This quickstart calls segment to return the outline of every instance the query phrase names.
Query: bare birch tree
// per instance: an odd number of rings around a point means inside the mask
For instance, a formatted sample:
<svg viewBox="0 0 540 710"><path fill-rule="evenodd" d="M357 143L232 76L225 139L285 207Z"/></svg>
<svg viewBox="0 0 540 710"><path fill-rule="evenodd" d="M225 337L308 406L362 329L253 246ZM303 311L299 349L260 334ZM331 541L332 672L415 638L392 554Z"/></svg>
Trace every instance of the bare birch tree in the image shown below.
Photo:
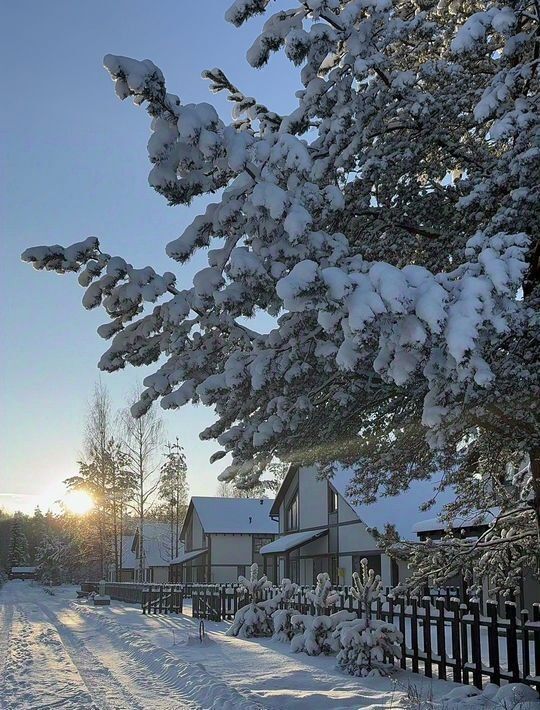
<svg viewBox="0 0 540 710"><path fill-rule="evenodd" d="M131 414L130 407L126 407L121 414L123 437L122 449L126 457L126 468L128 472L132 489L132 497L128 505L135 513L138 520L139 536L138 567L137 578L143 582L145 565L144 552L144 524L149 510L157 499L159 490L161 469L161 459L160 454L164 441L163 421L157 415L153 409L148 410L143 416L136 419ZM141 395L140 389L135 389L131 394L129 401L130 405L136 402Z"/></svg>

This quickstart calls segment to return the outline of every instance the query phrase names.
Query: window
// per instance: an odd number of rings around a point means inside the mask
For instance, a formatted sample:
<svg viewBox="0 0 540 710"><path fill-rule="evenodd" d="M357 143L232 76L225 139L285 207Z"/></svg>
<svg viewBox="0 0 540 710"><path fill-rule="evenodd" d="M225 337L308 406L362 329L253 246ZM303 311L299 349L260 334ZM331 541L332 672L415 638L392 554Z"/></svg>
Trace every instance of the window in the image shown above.
<svg viewBox="0 0 540 710"><path fill-rule="evenodd" d="M192 528L191 521L186 531L185 542L185 551L191 551L193 547L193 543Z"/></svg>
<svg viewBox="0 0 540 710"><path fill-rule="evenodd" d="M338 497L336 491L330 486L328 486L328 499L329 513L333 513L337 511L338 507Z"/></svg>
<svg viewBox="0 0 540 710"><path fill-rule="evenodd" d="M296 492L287 507L286 514L286 531L298 530L298 492Z"/></svg>

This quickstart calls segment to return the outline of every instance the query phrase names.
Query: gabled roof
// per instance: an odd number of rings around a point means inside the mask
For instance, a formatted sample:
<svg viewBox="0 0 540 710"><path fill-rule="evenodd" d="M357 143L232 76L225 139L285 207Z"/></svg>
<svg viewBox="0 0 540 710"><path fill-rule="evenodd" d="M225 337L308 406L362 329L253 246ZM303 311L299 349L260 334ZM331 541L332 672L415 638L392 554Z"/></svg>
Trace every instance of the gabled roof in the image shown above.
<svg viewBox="0 0 540 710"><path fill-rule="evenodd" d="M386 523L394 524L401 537L407 539L412 537L414 525L425 513L421 511L420 506L435 496L435 482L428 479L412 481L408 489L393 496L379 497L376 502L368 505L355 503L348 494L349 484L354 472L350 468L340 467L329 481L333 488L344 498L360 519L369 528L377 528L381 533ZM449 503L453 498L452 493L447 490L436 495L436 501L429 512L439 514L445 504Z"/></svg>
<svg viewBox="0 0 540 710"><path fill-rule="evenodd" d="M487 526L494 521L500 510L498 509L493 509L490 511L474 512L467 516L459 516L451 521L434 518L419 521L413 527L414 533L433 532L437 532L452 529L465 529L482 527Z"/></svg>
<svg viewBox="0 0 540 710"><path fill-rule="evenodd" d="M134 535L121 535L122 555L122 569L134 569L136 566L136 559L135 554L133 550Z"/></svg>
<svg viewBox="0 0 540 710"><path fill-rule="evenodd" d="M205 533L237 533L278 534L278 523L270 519L270 511L274 501L270 499L232 498L195 496L191 499L181 537L185 536L186 523L195 509Z"/></svg>
<svg viewBox="0 0 540 710"><path fill-rule="evenodd" d="M143 544L145 555L145 567L169 566L171 558L171 548L170 525L167 523L145 522L143 530ZM135 534L122 536L122 568L127 569L134 569L138 567L138 561L136 555L138 527ZM183 544L180 543L179 552L183 552Z"/></svg>
<svg viewBox="0 0 540 710"><path fill-rule="evenodd" d="M348 504L353 510L361 521L369 528L376 528L382 532L386 523L391 523L395 525L402 538L409 539L413 536L413 525L425 514L420 510L420 506L435 496L434 483L427 480L412 482L408 489L395 496L379 497L375 503L367 505L355 503L348 494L349 483L354 473L352 468L342 466L337 468L334 478L329 479L329 483L334 489ZM290 467L280 487L270 513L275 516L279 515L279 508L294 477L299 467L295 465ZM452 495L450 491L445 491L437 494L435 504L430 510L431 515L440 513L444 505L452 501Z"/></svg>

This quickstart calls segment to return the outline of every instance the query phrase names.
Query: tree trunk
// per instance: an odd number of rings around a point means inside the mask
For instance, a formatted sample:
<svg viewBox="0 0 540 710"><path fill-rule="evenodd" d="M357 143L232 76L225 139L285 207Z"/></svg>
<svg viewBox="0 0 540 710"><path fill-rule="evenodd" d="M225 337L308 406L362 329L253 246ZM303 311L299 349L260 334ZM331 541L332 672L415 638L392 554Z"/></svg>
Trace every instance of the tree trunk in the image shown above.
<svg viewBox="0 0 540 710"><path fill-rule="evenodd" d="M539 552L540 550L540 447L533 447L530 452L530 465L532 481L533 497L532 505L535 512L539 542Z"/></svg>

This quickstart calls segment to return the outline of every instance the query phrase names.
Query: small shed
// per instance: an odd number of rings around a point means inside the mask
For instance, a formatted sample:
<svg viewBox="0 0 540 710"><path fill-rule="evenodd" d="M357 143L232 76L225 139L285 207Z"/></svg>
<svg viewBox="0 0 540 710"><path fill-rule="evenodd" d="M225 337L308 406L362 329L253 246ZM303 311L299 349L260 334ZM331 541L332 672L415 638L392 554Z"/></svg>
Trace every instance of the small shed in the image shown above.
<svg viewBox="0 0 540 710"><path fill-rule="evenodd" d="M36 575L37 567L35 566L16 566L11 568L9 575L9 580L18 579L35 579Z"/></svg>

